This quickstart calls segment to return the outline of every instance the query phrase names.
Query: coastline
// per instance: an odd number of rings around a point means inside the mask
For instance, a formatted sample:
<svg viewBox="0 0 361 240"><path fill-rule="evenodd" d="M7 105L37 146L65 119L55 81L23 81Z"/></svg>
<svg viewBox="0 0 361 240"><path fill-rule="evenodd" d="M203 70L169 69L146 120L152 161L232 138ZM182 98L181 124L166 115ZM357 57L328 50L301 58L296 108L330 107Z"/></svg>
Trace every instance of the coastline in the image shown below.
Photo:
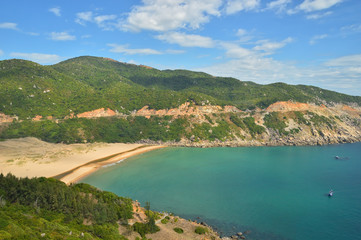
<svg viewBox="0 0 361 240"><path fill-rule="evenodd" d="M165 147L166 146L154 146L150 144L140 144L136 143L132 144L118 143L101 143L71 144L69 145L48 143L32 137L11 139L0 142L0 173L5 175L10 173L18 177L54 177L68 184L73 183L92 173L102 166L115 163L126 158L149 151Z"/></svg>
<svg viewBox="0 0 361 240"><path fill-rule="evenodd" d="M61 175L65 175L61 177L60 176L59 180L67 184L75 183L94 172L100 168L104 166L120 162L125 160L130 157L144 153L150 151L167 147L162 145L156 146L148 146L144 145L129 151L119 153L114 155L91 161L83 165L77 167L69 171L51 177L57 178Z"/></svg>

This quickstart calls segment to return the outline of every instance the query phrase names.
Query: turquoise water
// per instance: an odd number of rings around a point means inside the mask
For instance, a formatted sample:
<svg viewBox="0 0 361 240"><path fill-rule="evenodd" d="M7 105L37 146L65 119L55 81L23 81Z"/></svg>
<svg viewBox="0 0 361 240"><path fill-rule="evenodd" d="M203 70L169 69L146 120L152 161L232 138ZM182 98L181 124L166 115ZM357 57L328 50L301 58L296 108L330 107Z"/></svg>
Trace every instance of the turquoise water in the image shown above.
<svg viewBox="0 0 361 240"><path fill-rule="evenodd" d="M168 148L146 153L127 160L117 165L104 168L87 177L82 181L109 191L138 200L142 203L150 201L152 210L171 212L188 219L207 222L225 236L236 232L249 230L248 239L285 239L306 240L361 239L361 143L350 144L325 146L291 147L253 147L231 148ZM332 187L335 195L330 199L327 194ZM333 157L337 155L348 158L338 160Z"/></svg>

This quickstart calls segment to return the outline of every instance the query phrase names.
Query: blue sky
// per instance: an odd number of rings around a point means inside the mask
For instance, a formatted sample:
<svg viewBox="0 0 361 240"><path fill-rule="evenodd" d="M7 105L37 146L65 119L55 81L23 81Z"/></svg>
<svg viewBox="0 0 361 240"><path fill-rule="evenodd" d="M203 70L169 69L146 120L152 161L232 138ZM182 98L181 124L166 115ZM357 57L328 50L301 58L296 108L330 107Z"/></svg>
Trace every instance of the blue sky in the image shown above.
<svg viewBox="0 0 361 240"><path fill-rule="evenodd" d="M361 1L357 0L193 0L107 0L103 1L89 0L13 0L2 2L0 10L0 59L22 58L45 64L53 64L69 58L86 55L107 57L124 62L147 65L159 69L186 69L206 72L216 76L231 76L243 81L252 81L263 84L278 82L312 85L353 95L361 95Z"/></svg>

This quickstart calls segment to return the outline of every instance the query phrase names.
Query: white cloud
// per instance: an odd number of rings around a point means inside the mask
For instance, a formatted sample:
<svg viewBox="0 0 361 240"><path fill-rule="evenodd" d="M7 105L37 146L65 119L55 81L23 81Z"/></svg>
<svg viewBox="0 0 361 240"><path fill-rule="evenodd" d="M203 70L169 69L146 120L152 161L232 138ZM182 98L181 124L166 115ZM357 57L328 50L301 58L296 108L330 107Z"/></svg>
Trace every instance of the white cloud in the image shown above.
<svg viewBox="0 0 361 240"><path fill-rule="evenodd" d="M0 48L0 55L1 57L4 53Z"/></svg>
<svg viewBox="0 0 361 240"><path fill-rule="evenodd" d="M20 30L17 28L17 24L15 23L7 22L3 22L5 23L0 23L0 27L1 29L5 29Z"/></svg>
<svg viewBox="0 0 361 240"><path fill-rule="evenodd" d="M243 29L238 29L236 35L239 36L243 36L247 34L247 31Z"/></svg>
<svg viewBox="0 0 361 240"><path fill-rule="evenodd" d="M250 55L243 58L229 60L225 62L194 70L203 71L216 76L234 77L242 81L251 81L262 84L268 84L276 82L284 82L290 84L298 84L311 85L339 92L355 95L361 95L361 80L361 66L356 64L348 65L348 63L357 60L360 65L361 61L361 55L352 56L328 61L324 64L311 67L297 67L295 64L278 61L271 58L258 57L254 55ZM327 65L333 65L331 67Z"/></svg>
<svg viewBox="0 0 361 240"><path fill-rule="evenodd" d="M76 17L75 22L79 24L85 26L87 22L88 23L93 23L97 24L98 27L104 30L113 30L113 29L118 27L118 22L117 15L97 15L90 11L87 12L80 12L76 14Z"/></svg>
<svg viewBox="0 0 361 240"><path fill-rule="evenodd" d="M264 54L269 55L273 53L274 53L275 50L282 48L287 44L292 42L293 40L293 38L289 37L284 40L280 42L271 42L268 40L264 40L258 41L258 45L253 48L254 50L264 52Z"/></svg>
<svg viewBox="0 0 361 240"><path fill-rule="evenodd" d="M174 50L170 49L165 51L167 52L165 53L172 54L181 54L185 52L184 50Z"/></svg>
<svg viewBox="0 0 361 240"><path fill-rule="evenodd" d="M76 38L75 36L68 34L70 33L64 32L53 32L50 34L50 38L53 40L58 41L66 41L75 40Z"/></svg>
<svg viewBox="0 0 361 240"><path fill-rule="evenodd" d="M344 26L341 28L342 34L347 34L360 33L361 31L361 24L351 24L353 25Z"/></svg>
<svg viewBox="0 0 361 240"><path fill-rule="evenodd" d="M309 44L313 45L319 40L321 40L326 38L329 36L326 34L321 34L323 35L319 35L313 36L309 42Z"/></svg>
<svg viewBox="0 0 361 240"><path fill-rule="evenodd" d="M184 47L197 47L210 48L215 46L214 42L211 38L198 35L188 34L176 32L172 32L161 35L158 35L157 38L172 44L177 44Z"/></svg>
<svg viewBox="0 0 361 240"><path fill-rule="evenodd" d="M92 36L88 34L86 35L82 35L81 38L84 39L91 38Z"/></svg>
<svg viewBox="0 0 361 240"><path fill-rule="evenodd" d="M300 67L291 62L285 62L276 60L268 56L263 55L254 49L247 49L232 43L222 43L222 47L226 50L225 55L229 59L221 63L212 65L206 67L193 69L197 71L203 71L216 76L233 77L243 81L251 81L263 84L267 84L277 82L284 82L290 84L301 84L317 86L339 92L361 96L361 54L351 55L329 60L317 65L313 65ZM270 47L272 49L280 46L276 43ZM287 39L281 42L291 42Z"/></svg>
<svg viewBox="0 0 361 240"><path fill-rule="evenodd" d="M290 2L291 4L291 0L277 0L270 2L267 4L267 8L265 9L270 9L277 10L279 12L283 11Z"/></svg>
<svg viewBox="0 0 361 240"><path fill-rule="evenodd" d="M209 16L220 16L219 8L222 4L222 0L201 0L197 1L191 0L143 0L143 5L137 6L130 12L127 19L122 25L123 29L135 31L145 30L164 31L174 30L180 28L188 28L197 29L203 24L209 21Z"/></svg>
<svg viewBox="0 0 361 240"><path fill-rule="evenodd" d="M104 30L113 30L116 23L112 22L112 20L114 20L118 17L115 15L102 15L94 17L94 20L97 25Z"/></svg>
<svg viewBox="0 0 361 240"><path fill-rule="evenodd" d="M163 53L157 50L147 48L139 49L132 49L128 48L128 45L109 44L106 44L110 47L112 47L112 49L110 49L110 52L127 54L128 55L140 54L141 55L158 55Z"/></svg>
<svg viewBox="0 0 361 240"><path fill-rule="evenodd" d="M221 47L227 51L225 53L228 58L244 58L252 55L255 54L253 51L242 47L237 44L233 43L226 42L222 42L221 44L220 42Z"/></svg>
<svg viewBox="0 0 361 240"><path fill-rule="evenodd" d="M332 67L350 67L357 68L361 69L361 54L357 54L355 55L351 55L338 58L330 60L324 63L325 66Z"/></svg>
<svg viewBox="0 0 361 240"><path fill-rule="evenodd" d="M75 22L81 25L86 25L86 22L89 22L93 21L93 13L90 11L86 12L80 12L76 14L76 17Z"/></svg>
<svg viewBox="0 0 361 240"><path fill-rule="evenodd" d="M324 13L319 13L307 15L306 18L312 20L314 20L319 19L330 15L334 12L330 11L328 11Z"/></svg>
<svg viewBox="0 0 361 240"><path fill-rule="evenodd" d="M53 64L63 60L63 58L57 55L53 54L49 54L33 53L25 53L13 52L9 54L11 57L24 59L29 60L42 64Z"/></svg>
<svg viewBox="0 0 361 240"><path fill-rule="evenodd" d="M55 8L50 8L49 11L55 14L55 15L59 17L60 15L61 17L61 11L60 7L53 7Z"/></svg>
<svg viewBox="0 0 361 240"><path fill-rule="evenodd" d="M301 10L307 12L319 11L322 10L327 9L335 5L344 1L345 0L306 0L296 7L298 8L296 9Z"/></svg>
<svg viewBox="0 0 361 240"><path fill-rule="evenodd" d="M255 9L260 6L260 0L229 0L227 3L226 10L226 14L232 14L236 13L240 11L247 11Z"/></svg>
<svg viewBox="0 0 361 240"><path fill-rule="evenodd" d="M245 48L235 43L229 42L220 42L219 45L221 48L225 50L225 55L227 58L236 59L245 59L253 61L255 61L255 59L262 59L265 57L264 56L273 54L276 50L281 48L285 46L287 44L292 42L293 38L289 37L279 42L272 42L268 40L261 40L255 43L257 45L252 48Z"/></svg>

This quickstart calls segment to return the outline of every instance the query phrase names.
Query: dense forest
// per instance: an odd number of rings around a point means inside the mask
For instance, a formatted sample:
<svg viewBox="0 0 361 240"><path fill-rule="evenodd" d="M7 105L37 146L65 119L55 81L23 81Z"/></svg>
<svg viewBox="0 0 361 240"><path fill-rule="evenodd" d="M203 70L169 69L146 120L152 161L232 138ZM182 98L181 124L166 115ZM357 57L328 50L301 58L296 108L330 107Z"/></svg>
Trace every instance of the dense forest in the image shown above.
<svg viewBox="0 0 361 240"><path fill-rule="evenodd" d="M278 83L262 85L251 82L245 82L232 78L215 77L205 73L182 70L159 70L144 66L118 62L111 59L87 56L70 59L51 66L43 66L33 62L15 59L0 61L0 113L14 117L13 123L0 124L0 140L31 136L50 142L58 143L97 142L178 142L184 140L198 143L203 141L218 142L251 140L255 139L260 142L272 141L276 138L280 139L284 136L294 136L303 131L303 137L307 135L324 137L323 142L345 141L349 136L347 127L360 127L359 115L348 115L344 112L321 115L307 111L295 112L285 115L265 112L264 109L273 103L280 101L289 101L331 106L340 103L355 106L361 106L361 97L342 94L311 86ZM211 113L201 115L167 116L134 116L134 112L147 105L152 110L176 108L187 102L193 106L218 105L222 107L230 105L244 111L239 112ZM88 119L82 118L69 118L69 116L101 108L114 110L117 116ZM340 134L332 140L323 134L325 130L331 135ZM37 115L44 117L41 121L31 121ZM359 137L355 131L352 135L353 142ZM336 130L336 126L345 130ZM291 118L296 124L292 124ZM320 133L315 135L314 131Z"/></svg>
<svg viewBox="0 0 361 240"><path fill-rule="evenodd" d="M275 102L292 100L300 102L325 103L355 103L361 106L361 97L346 95L311 86L297 85L290 85L282 83L277 83L266 85L262 85L251 82L244 82L233 78L215 77L205 73L182 70L159 70L146 67L118 62L110 59L98 57L77 57L49 66L43 66L33 62L17 59L0 61L0 112L9 115L15 115L21 119L32 118L37 115L48 116L53 116L57 118L63 118L71 113L79 113L104 107L127 114L146 105L153 109L161 109L177 107L187 101L191 101L199 105L203 104L232 105L244 110L257 107L264 108Z"/></svg>
<svg viewBox="0 0 361 240"><path fill-rule="evenodd" d="M38 178L18 178L10 174L6 175L0 174L0 239L96 239L121 240L126 238L120 235L118 230L119 224L127 225L129 220L133 217L132 199L120 197L113 193L99 190L92 186L82 183L69 186L55 179L42 177ZM159 231L159 228L155 224L155 214L148 209L149 221L146 223L139 223L129 226L130 231L136 231L143 237L148 233Z"/></svg>

